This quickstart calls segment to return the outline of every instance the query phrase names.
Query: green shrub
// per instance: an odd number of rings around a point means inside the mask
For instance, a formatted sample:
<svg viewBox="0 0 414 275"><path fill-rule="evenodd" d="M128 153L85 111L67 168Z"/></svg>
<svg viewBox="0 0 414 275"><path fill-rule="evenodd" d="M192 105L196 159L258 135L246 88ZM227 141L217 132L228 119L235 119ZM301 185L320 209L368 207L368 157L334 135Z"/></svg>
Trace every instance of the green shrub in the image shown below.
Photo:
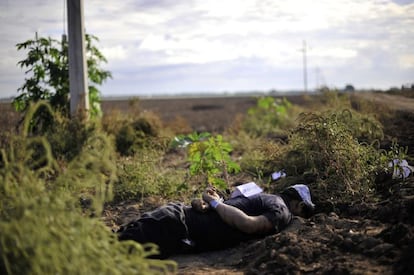
<svg viewBox="0 0 414 275"><path fill-rule="evenodd" d="M103 114L102 119L102 126L105 131L110 134L115 136L119 132L120 128L129 123L131 123L137 119L143 117L149 117L145 115L151 112L142 112L140 105L140 100L137 96L132 98L127 101L128 106L126 107L122 106L122 108L111 108Z"/></svg>
<svg viewBox="0 0 414 275"><path fill-rule="evenodd" d="M137 120L122 126L117 134L115 139L117 151L121 153L121 155L128 156L133 155L141 149L150 145L150 139L157 136L157 130L144 118L138 118Z"/></svg>
<svg viewBox="0 0 414 275"><path fill-rule="evenodd" d="M99 129L98 122L92 120L88 122L83 121L78 117L71 119L58 112L55 112L53 121L51 121L51 124L45 132L45 135L52 148L53 155L57 159L66 161L70 161L80 153L87 139Z"/></svg>
<svg viewBox="0 0 414 275"><path fill-rule="evenodd" d="M373 144L358 142L358 136L367 133L376 133L379 129L376 124L364 124L360 116L355 116L347 110L334 112L330 111L319 114L312 113L302 114L299 120L299 125L293 129L289 139L289 149L284 157L275 161L275 167L284 169L288 175L302 175L307 172L317 175L318 190L325 190L324 195L327 200L341 201L350 198L361 198L368 195L373 191L374 185L375 173L382 164L380 160L380 151ZM362 125L367 128L358 128ZM367 129L372 125L372 130Z"/></svg>
<svg viewBox="0 0 414 275"><path fill-rule="evenodd" d="M358 139L358 141L371 143L372 142L381 140L384 138L383 127L381 123L372 115L368 114L364 114L346 109L340 114L342 122L346 124L351 132L352 136Z"/></svg>
<svg viewBox="0 0 414 275"><path fill-rule="evenodd" d="M269 96L267 97L262 97L257 100L257 105L249 109L246 117L243 122L243 130L255 136L277 135L285 133L285 130L293 126L295 117L292 105L287 99L278 99Z"/></svg>
<svg viewBox="0 0 414 275"><path fill-rule="evenodd" d="M152 195L160 195L164 197L175 197L183 186L183 179L185 175L185 170L170 169L166 169L161 166L161 160L163 153L159 151L142 149L133 157L121 159L117 164L118 176L118 180L114 186L114 193L115 201L126 200L130 199L135 200Z"/></svg>
<svg viewBox="0 0 414 275"><path fill-rule="evenodd" d="M324 88L321 90L322 96L320 100L323 105L324 110L329 110L335 109L335 110L339 109L348 108L350 107L350 99L348 94L344 93L339 93L337 89L334 89Z"/></svg>
<svg viewBox="0 0 414 275"><path fill-rule="evenodd" d="M257 145L245 151L240 161L241 170L248 173L256 179L262 181L270 175L278 169L275 163L279 161L274 160L282 160L285 156L286 151L289 147L284 144L270 140L264 139L260 139L255 141Z"/></svg>
<svg viewBox="0 0 414 275"><path fill-rule="evenodd" d="M137 114L134 119L126 116L122 116L106 117L103 123L103 129L115 137L116 150L123 156L132 156L144 148L151 148L155 150L166 150L168 147L173 134L167 128L163 127L163 124L159 116L151 112L144 112L146 113Z"/></svg>

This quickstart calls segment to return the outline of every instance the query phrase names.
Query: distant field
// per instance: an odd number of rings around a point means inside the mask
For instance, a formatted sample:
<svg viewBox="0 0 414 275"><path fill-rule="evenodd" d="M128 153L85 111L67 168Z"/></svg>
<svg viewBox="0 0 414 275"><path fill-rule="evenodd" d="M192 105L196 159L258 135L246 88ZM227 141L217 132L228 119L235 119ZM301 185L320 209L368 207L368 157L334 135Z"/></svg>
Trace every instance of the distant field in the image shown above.
<svg viewBox="0 0 414 275"><path fill-rule="evenodd" d="M114 112L130 113L132 115L137 113L137 111L150 111L156 113L163 121L168 122L179 117L183 118L188 122L189 126L198 131L210 131L208 132L222 131L233 123L238 114L245 114L250 107L255 106L258 95L248 95L244 96L229 96L187 97L151 98L138 98L134 97L117 99L113 98L109 99L104 99L102 103L102 110L107 114ZM21 117L18 113L14 111L9 101L3 100L0 103L0 124L2 130L14 128ZM301 105L306 104L305 96L296 93L296 95L278 96L277 97L285 97L290 101L295 104Z"/></svg>
<svg viewBox="0 0 414 275"><path fill-rule="evenodd" d="M131 112L135 108L144 111L152 111L159 115L162 120L167 122L172 120L179 116L185 119L194 130L201 131L221 131L232 124L238 114L245 114L250 107L255 106L257 97L253 96L232 96L222 97L191 97L185 98L181 97L141 99L134 101L134 99L126 100L109 100L103 101L102 106L104 112L110 112L116 110L124 112ZM302 105L307 103L303 95L290 95L277 97L285 97L294 104Z"/></svg>
<svg viewBox="0 0 414 275"><path fill-rule="evenodd" d="M253 94L251 95L244 95L226 96L222 95L197 97L166 97L140 98L136 97L126 98L113 98L103 99L102 106L104 113L118 112L127 113L133 115L140 111L150 111L156 113L165 123L180 117L186 120L190 127L197 131L221 132L232 124L237 116L245 114L250 107L255 106L258 95ZM354 93L362 96L367 100L384 104L388 106L393 105L399 109L412 109L414 105L411 98L396 96L392 96L384 94L358 93ZM2 100L0 103L0 124L2 130L14 128L21 116L12 109L10 102ZM310 104L309 96L297 93L299 94L287 94L275 95L275 97L283 98L284 97L294 104L302 106ZM316 96L313 92L309 95ZM412 91L408 94L412 95Z"/></svg>

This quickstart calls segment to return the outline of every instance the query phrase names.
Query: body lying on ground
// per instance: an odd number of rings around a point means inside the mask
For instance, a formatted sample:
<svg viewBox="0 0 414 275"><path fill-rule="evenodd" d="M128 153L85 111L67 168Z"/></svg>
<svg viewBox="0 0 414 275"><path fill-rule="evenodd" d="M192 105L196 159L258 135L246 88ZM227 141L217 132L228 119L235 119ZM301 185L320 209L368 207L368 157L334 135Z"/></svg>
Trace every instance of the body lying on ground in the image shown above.
<svg viewBox="0 0 414 275"><path fill-rule="evenodd" d="M314 209L314 205L311 200L310 190L306 185L299 184L289 187L279 194L272 194L260 193L247 197L242 195L223 201L213 188L207 188L202 196L203 201L209 206L207 212L181 203L170 203L142 215L122 226L117 233L120 241L133 240L142 244L147 243L154 243L159 246L160 254L157 258L165 258L173 254L214 250L227 248L249 240L255 239L280 232L292 221L292 216L295 215L307 218L311 215Z"/></svg>

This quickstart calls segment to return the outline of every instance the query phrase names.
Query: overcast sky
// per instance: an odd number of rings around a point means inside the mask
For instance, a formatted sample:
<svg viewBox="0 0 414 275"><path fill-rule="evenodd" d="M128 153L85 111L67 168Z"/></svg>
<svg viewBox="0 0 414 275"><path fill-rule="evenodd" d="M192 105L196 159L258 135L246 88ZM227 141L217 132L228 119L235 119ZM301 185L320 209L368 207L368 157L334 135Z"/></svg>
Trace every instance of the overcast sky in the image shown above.
<svg viewBox="0 0 414 275"><path fill-rule="evenodd" d="M104 67L113 73L113 79L108 80L100 89L104 96L117 95L149 95L191 92L230 92L256 90L279 90L304 89L302 53L303 41L307 42L308 84L310 89L323 85L340 88L352 83L356 88L375 88L382 89L414 82L414 0L203 0L130 0L114 1L84 0L86 32L97 36L100 40L98 46L109 61ZM0 0L0 97L16 96L18 87L24 83L24 71L16 66L17 62L25 57L25 53L17 51L15 45L33 37L36 31L42 36L50 36L57 39L67 30L65 19L65 0Z"/></svg>

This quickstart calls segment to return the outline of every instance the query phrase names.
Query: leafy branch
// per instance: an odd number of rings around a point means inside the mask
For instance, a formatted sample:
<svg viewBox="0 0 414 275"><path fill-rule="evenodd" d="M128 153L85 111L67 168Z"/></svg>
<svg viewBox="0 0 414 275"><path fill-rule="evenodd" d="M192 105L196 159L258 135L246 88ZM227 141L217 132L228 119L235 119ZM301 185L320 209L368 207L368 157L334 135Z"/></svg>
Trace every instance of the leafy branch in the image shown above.
<svg viewBox="0 0 414 275"><path fill-rule="evenodd" d="M31 102L36 102L42 100L46 100L53 109L68 115L69 111L69 76L68 53L68 43L65 38L59 41L50 37L45 38L43 37L38 38L36 33L35 39L30 39L16 45L18 51L24 50L28 51L25 59L19 61L17 64L20 68L25 69L26 78L24 84L17 89L21 94L14 99L12 103L13 107L18 111L23 112L27 110ZM105 80L112 77L109 71L101 69L100 64L108 62L103 55L94 44L99 39L95 36L86 34L86 52L88 69L89 87L89 101L91 105L91 116L97 116L101 115L99 91L96 86L102 85ZM40 112L37 118L42 121L47 123L50 117L45 115Z"/></svg>

